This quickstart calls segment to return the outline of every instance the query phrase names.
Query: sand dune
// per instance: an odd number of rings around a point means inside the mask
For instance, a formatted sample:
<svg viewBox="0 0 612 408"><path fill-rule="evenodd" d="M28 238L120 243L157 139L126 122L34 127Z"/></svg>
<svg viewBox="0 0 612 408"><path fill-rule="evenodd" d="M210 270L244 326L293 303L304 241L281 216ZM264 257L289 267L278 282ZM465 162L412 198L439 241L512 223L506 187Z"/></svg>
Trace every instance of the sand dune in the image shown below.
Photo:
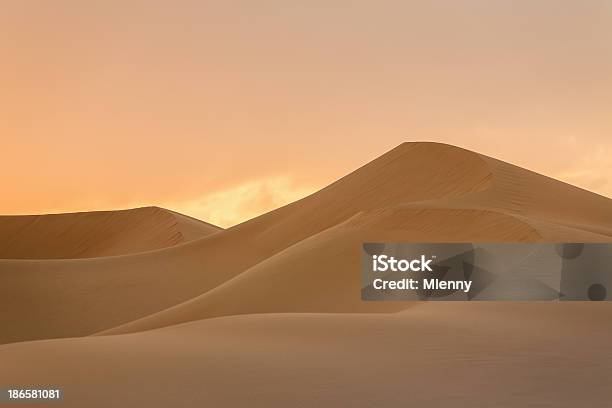
<svg viewBox="0 0 612 408"><path fill-rule="evenodd" d="M508 164L456 147L434 143L405 143L313 195L227 230L182 244L150 252L92 259L54 260L0 260L0 275L7 284L0 287L0 294L6 307L0 310L0 320L8 322L0 340L6 342L46 338L80 336L97 333L122 333L154 328L203 318L236 314L271 312L382 312L403 310L409 303L365 303L360 301L354 253L362 241L581 241L612 241L612 207L608 199ZM320 283L324 276L327 284L323 290Z"/></svg>
<svg viewBox="0 0 612 408"><path fill-rule="evenodd" d="M5 283L0 290L5 307L0 310L0 319L8 329L0 333L2 342L48 338L80 336L97 333L123 333L155 328L202 318L238 314L272 312L379 312L399 311L411 305L406 303L363 303L359 295L360 278L355 269L359 244L365 241L491 241L522 242L560 241L612 242L612 205L608 199L537 174L457 147L434 143L405 143L311 196L224 231L185 243L150 252L92 259L60 260L0 260L0 276ZM327 285L321 289L321 279L326 279Z"/></svg>
<svg viewBox="0 0 612 408"><path fill-rule="evenodd" d="M259 263L223 285L175 307L103 332L107 334L140 331L203 318L244 313L279 312L337 312L399 310L406 307L406 303L381 305L361 302L359 288L359 258L355 250L363 242L470 242L612 242L612 200L500 161L447 145L419 143L402 145L378 159L310 197L237 227L256 235L258 240L278 248L277 235L288 241L295 239L287 234L316 228L320 231ZM324 220L333 219L338 222L331 227L318 225L317 214ZM381 190L371 186L378 177L385 181Z"/></svg>
<svg viewBox="0 0 612 408"><path fill-rule="evenodd" d="M40 215L10 216L0 216L0 259L60 259L100 257L148 251L172 246L218 232L220 228L180 214L157 207L146 207L126 210Z"/></svg>
<svg viewBox="0 0 612 408"><path fill-rule="evenodd" d="M399 314L374 315L354 314L277 314L238 316L204 320L136 334L17 343L0 347L0 383L51 384L64 390L63 407L194 407L198 406L235 407L349 406L354 407L405 406L464 407L608 407L610 394L609 373L612 364L610 315L612 311L610 302L592 303L476 303L441 302L424 304Z"/></svg>
<svg viewBox="0 0 612 408"><path fill-rule="evenodd" d="M362 302L360 296L361 282L357 273L361 267L358 249L363 242L464 242L468 241L489 242L494 236L496 241L519 242L565 241L594 242L610 241L610 237L543 223L538 224L538 229L523 221L503 214L482 210L402 210L388 215L377 214L373 226L367 216L358 216L344 224L325 231L307 239L269 258L216 288L184 303L139 320L105 331L100 334L112 334L142 331L205 318L238 314L284 312L363 312L400 311L412 305L406 302L384 302L380 303ZM384 229L390 221L397 227L406 222L406 229ZM465 226L457 229L457 224Z"/></svg>

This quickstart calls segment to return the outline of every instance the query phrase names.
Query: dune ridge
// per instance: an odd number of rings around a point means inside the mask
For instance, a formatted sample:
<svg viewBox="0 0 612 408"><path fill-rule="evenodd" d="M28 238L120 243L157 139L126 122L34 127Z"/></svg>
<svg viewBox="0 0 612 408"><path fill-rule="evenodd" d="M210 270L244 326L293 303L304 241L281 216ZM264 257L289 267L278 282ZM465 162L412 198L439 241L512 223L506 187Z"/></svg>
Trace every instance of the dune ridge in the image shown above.
<svg viewBox="0 0 612 408"><path fill-rule="evenodd" d="M218 232L221 228L171 211L156 207L144 207L124 210L37 215L0 216L0 259L64 259L87 258L120 255L147 251L172 246Z"/></svg>

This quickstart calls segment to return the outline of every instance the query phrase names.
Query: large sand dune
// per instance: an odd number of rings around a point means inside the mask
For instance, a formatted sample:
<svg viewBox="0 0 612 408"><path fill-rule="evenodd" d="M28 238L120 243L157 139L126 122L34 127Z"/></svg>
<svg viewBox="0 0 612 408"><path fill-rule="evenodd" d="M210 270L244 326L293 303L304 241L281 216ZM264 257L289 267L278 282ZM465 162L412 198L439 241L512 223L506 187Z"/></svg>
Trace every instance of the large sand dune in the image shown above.
<svg viewBox="0 0 612 408"><path fill-rule="evenodd" d="M0 260L0 275L6 284L0 287L4 308L0 309L0 320L7 323L0 340L6 342L45 338L80 336L101 332L120 333L160 327L196 319L242 313L277 312L382 312L402 310L407 303L363 303L359 295L359 275L355 272L357 248L363 241L590 241L612 241L612 206L608 199L517 167L456 147L433 143L405 143L313 195L229 229L182 244L154 251L121 256L63 260ZM321 289L321 276L328 284Z"/></svg>
<svg viewBox="0 0 612 408"><path fill-rule="evenodd" d="M612 369L612 355L606 347L612 338L605 322L612 316L609 303L454 303L362 302L360 298L360 244L367 241L442 242L612 242L612 200L474 152L438 143L405 143L311 196L228 229L205 231L194 221L166 212L180 221L136 222L112 235L116 246L107 246L108 234L88 235L92 224L75 220L72 244L59 248L53 241L52 225L48 235L28 231L11 250L14 255L0 261L1 342L24 342L0 347L0 363L9 369L0 374L0 382L60 384L73 393L66 406L155 406L197 406L204 401L216 406L324 405L374 406L389 403L457 402L456 406L529 406L528 394L512 391L531 387L545 397L539 406L597 405L612 389L588 378ZM167 232L179 229L185 242L173 242ZM561 387L558 382L573 380L577 387ZM25 340L71 338L29 342Z"/></svg>
<svg viewBox="0 0 612 408"><path fill-rule="evenodd" d="M406 143L310 197L241 225L235 229L273 248L274 254L223 285L175 307L110 330L105 333L121 333L155 328L202 318L243 313L278 312L321 312L399 310L407 304L376 304L360 302L360 285L358 248L362 242L470 242L612 242L612 201L608 199L520 168L464 150L446 145L425 143ZM298 234L308 237L281 251L284 242L294 242Z"/></svg>

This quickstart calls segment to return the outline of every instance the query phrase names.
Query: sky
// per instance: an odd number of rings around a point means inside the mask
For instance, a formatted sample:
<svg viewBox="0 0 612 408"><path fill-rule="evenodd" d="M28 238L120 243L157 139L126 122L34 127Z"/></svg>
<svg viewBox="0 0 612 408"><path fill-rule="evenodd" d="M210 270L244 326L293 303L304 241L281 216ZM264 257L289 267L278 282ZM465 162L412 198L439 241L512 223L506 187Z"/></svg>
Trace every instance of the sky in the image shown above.
<svg viewBox="0 0 612 408"><path fill-rule="evenodd" d="M145 0L65 1L0 0L0 147L1 214L31 214L126 208L157 204L224 227L228 227L312 193L405 141L441 141L474 150L612 197L612 1L497 1L493 0L429 1L248 1L165 1Z"/></svg>

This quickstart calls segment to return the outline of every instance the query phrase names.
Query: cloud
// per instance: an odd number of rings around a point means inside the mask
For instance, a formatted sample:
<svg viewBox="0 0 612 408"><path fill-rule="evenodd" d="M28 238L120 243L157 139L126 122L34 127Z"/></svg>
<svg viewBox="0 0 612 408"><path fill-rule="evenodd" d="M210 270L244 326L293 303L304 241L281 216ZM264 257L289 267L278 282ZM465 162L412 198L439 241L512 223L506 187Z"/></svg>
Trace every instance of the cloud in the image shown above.
<svg viewBox="0 0 612 408"><path fill-rule="evenodd" d="M315 187L297 185L290 176L276 176L269 178L247 182L222 190L210 193L189 201L166 203L167 207L185 214L222 227L232 226L302 198L316 191Z"/></svg>
<svg viewBox="0 0 612 408"><path fill-rule="evenodd" d="M600 146L595 149L578 157L567 169L556 174L555 177L572 184L608 197L612 197L612 163L609 158L612 157L612 149L607 146Z"/></svg>

